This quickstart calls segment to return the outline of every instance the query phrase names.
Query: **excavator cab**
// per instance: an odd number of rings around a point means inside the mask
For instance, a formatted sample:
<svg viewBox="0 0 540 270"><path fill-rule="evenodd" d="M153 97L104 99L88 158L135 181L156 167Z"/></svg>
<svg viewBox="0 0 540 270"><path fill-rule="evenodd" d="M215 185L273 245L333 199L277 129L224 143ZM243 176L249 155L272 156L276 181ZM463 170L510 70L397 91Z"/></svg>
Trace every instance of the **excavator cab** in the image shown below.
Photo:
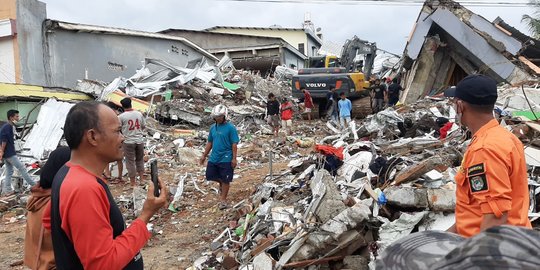
<svg viewBox="0 0 540 270"><path fill-rule="evenodd" d="M327 56L320 56L310 57L308 61L308 65L306 65L310 68L323 68L340 67L339 60L336 56L325 55Z"/></svg>

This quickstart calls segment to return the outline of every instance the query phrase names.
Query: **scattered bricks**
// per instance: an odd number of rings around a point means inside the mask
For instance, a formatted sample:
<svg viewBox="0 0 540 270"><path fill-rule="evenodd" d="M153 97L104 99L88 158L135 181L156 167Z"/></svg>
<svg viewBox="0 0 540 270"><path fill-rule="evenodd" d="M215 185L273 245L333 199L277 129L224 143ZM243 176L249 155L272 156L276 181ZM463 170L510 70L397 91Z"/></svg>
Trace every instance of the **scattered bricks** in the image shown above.
<svg viewBox="0 0 540 270"><path fill-rule="evenodd" d="M367 270L369 269L368 265L369 263L368 259L367 259L362 256L356 255L352 255L354 256L349 256L345 257L343 261L345 270L346 269L357 270Z"/></svg>
<svg viewBox="0 0 540 270"><path fill-rule="evenodd" d="M223 268L224 269L237 269L239 265L239 264L236 259L235 260L234 254L229 255L225 256L221 265Z"/></svg>
<svg viewBox="0 0 540 270"><path fill-rule="evenodd" d="M385 195L388 201L388 204L404 208L425 208L429 206L428 201L427 190L422 188L405 187L395 186L391 186L384 190Z"/></svg>
<svg viewBox="0 0 540 270"><path fill-rule="evenodd" d="M427 189L429 208L434 211L448 212L452 212L455 210L456 202L456 195L454 190L446 189Z"/></svg>

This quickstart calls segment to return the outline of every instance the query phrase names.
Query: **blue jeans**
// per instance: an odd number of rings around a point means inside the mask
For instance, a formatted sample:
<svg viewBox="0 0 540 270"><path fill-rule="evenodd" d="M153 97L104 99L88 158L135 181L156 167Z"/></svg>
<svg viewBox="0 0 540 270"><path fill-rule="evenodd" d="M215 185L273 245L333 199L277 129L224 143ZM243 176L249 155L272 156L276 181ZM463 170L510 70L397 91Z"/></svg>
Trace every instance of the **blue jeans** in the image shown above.
<svg viewBox="0 0 540 270"><path fill-rule="evenodd" d="M35 183L34 181L28 173L24 165L19 160L16 155L3 159L5 166L6 173L5 176L6 176L2 184L2 193L8 193L14 191L11 185L14 166L19 172L25 181L32 187Z"/></svg>

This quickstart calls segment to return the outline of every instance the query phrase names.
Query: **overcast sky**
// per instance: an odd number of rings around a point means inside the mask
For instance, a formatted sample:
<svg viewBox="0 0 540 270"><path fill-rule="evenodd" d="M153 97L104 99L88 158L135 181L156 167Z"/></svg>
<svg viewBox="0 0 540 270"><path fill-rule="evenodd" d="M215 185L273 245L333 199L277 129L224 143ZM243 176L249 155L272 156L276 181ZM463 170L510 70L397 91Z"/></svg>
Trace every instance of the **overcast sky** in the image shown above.
<svg viewBox="0 0 540 270"><path fill-rule="evenodd" d="M47 4L48 18L77 23L117 27L148 31L156 31L173 28L200 30L214 26L238 26L267 27L271 25L279 25L285 27L301 27L306 12L311 13L311 18L316 27L321 27L325 39L340 43L355 35L363 39L377 43L378 47L401 55L409 34L421 8L420 4L413 5L383 4L361 4L341 5L329 0L325 4L303 3L257 3L216 0L162 0L158 1L138 0L103 0L83 1L61 0L40 0ZM491 21L500 16L509 24L528 34L527 29L520 21L523 14L532 14L531 7L486 7L470 6L471 10ZM525 0L478 0L490 2L522 2ZM472 2L469 0L457 2Z"/></svg>

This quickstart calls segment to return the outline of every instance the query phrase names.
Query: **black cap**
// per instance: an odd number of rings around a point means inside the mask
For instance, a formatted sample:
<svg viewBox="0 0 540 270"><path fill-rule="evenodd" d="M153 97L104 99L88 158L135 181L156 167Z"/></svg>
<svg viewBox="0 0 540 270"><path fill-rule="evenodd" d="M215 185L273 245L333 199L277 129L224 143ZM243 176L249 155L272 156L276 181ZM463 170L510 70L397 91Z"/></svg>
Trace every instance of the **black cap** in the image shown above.
<svg viewBox="0 0 540 270"><path fill-rule="evenodd" d="M497 92L497 86L495 81L491 78L484 75L469 75L458 83L456 87L452 87L444 91L444 95L447 97L455 97L471 104L480 105L494 105L498 97Z"/></svg>

